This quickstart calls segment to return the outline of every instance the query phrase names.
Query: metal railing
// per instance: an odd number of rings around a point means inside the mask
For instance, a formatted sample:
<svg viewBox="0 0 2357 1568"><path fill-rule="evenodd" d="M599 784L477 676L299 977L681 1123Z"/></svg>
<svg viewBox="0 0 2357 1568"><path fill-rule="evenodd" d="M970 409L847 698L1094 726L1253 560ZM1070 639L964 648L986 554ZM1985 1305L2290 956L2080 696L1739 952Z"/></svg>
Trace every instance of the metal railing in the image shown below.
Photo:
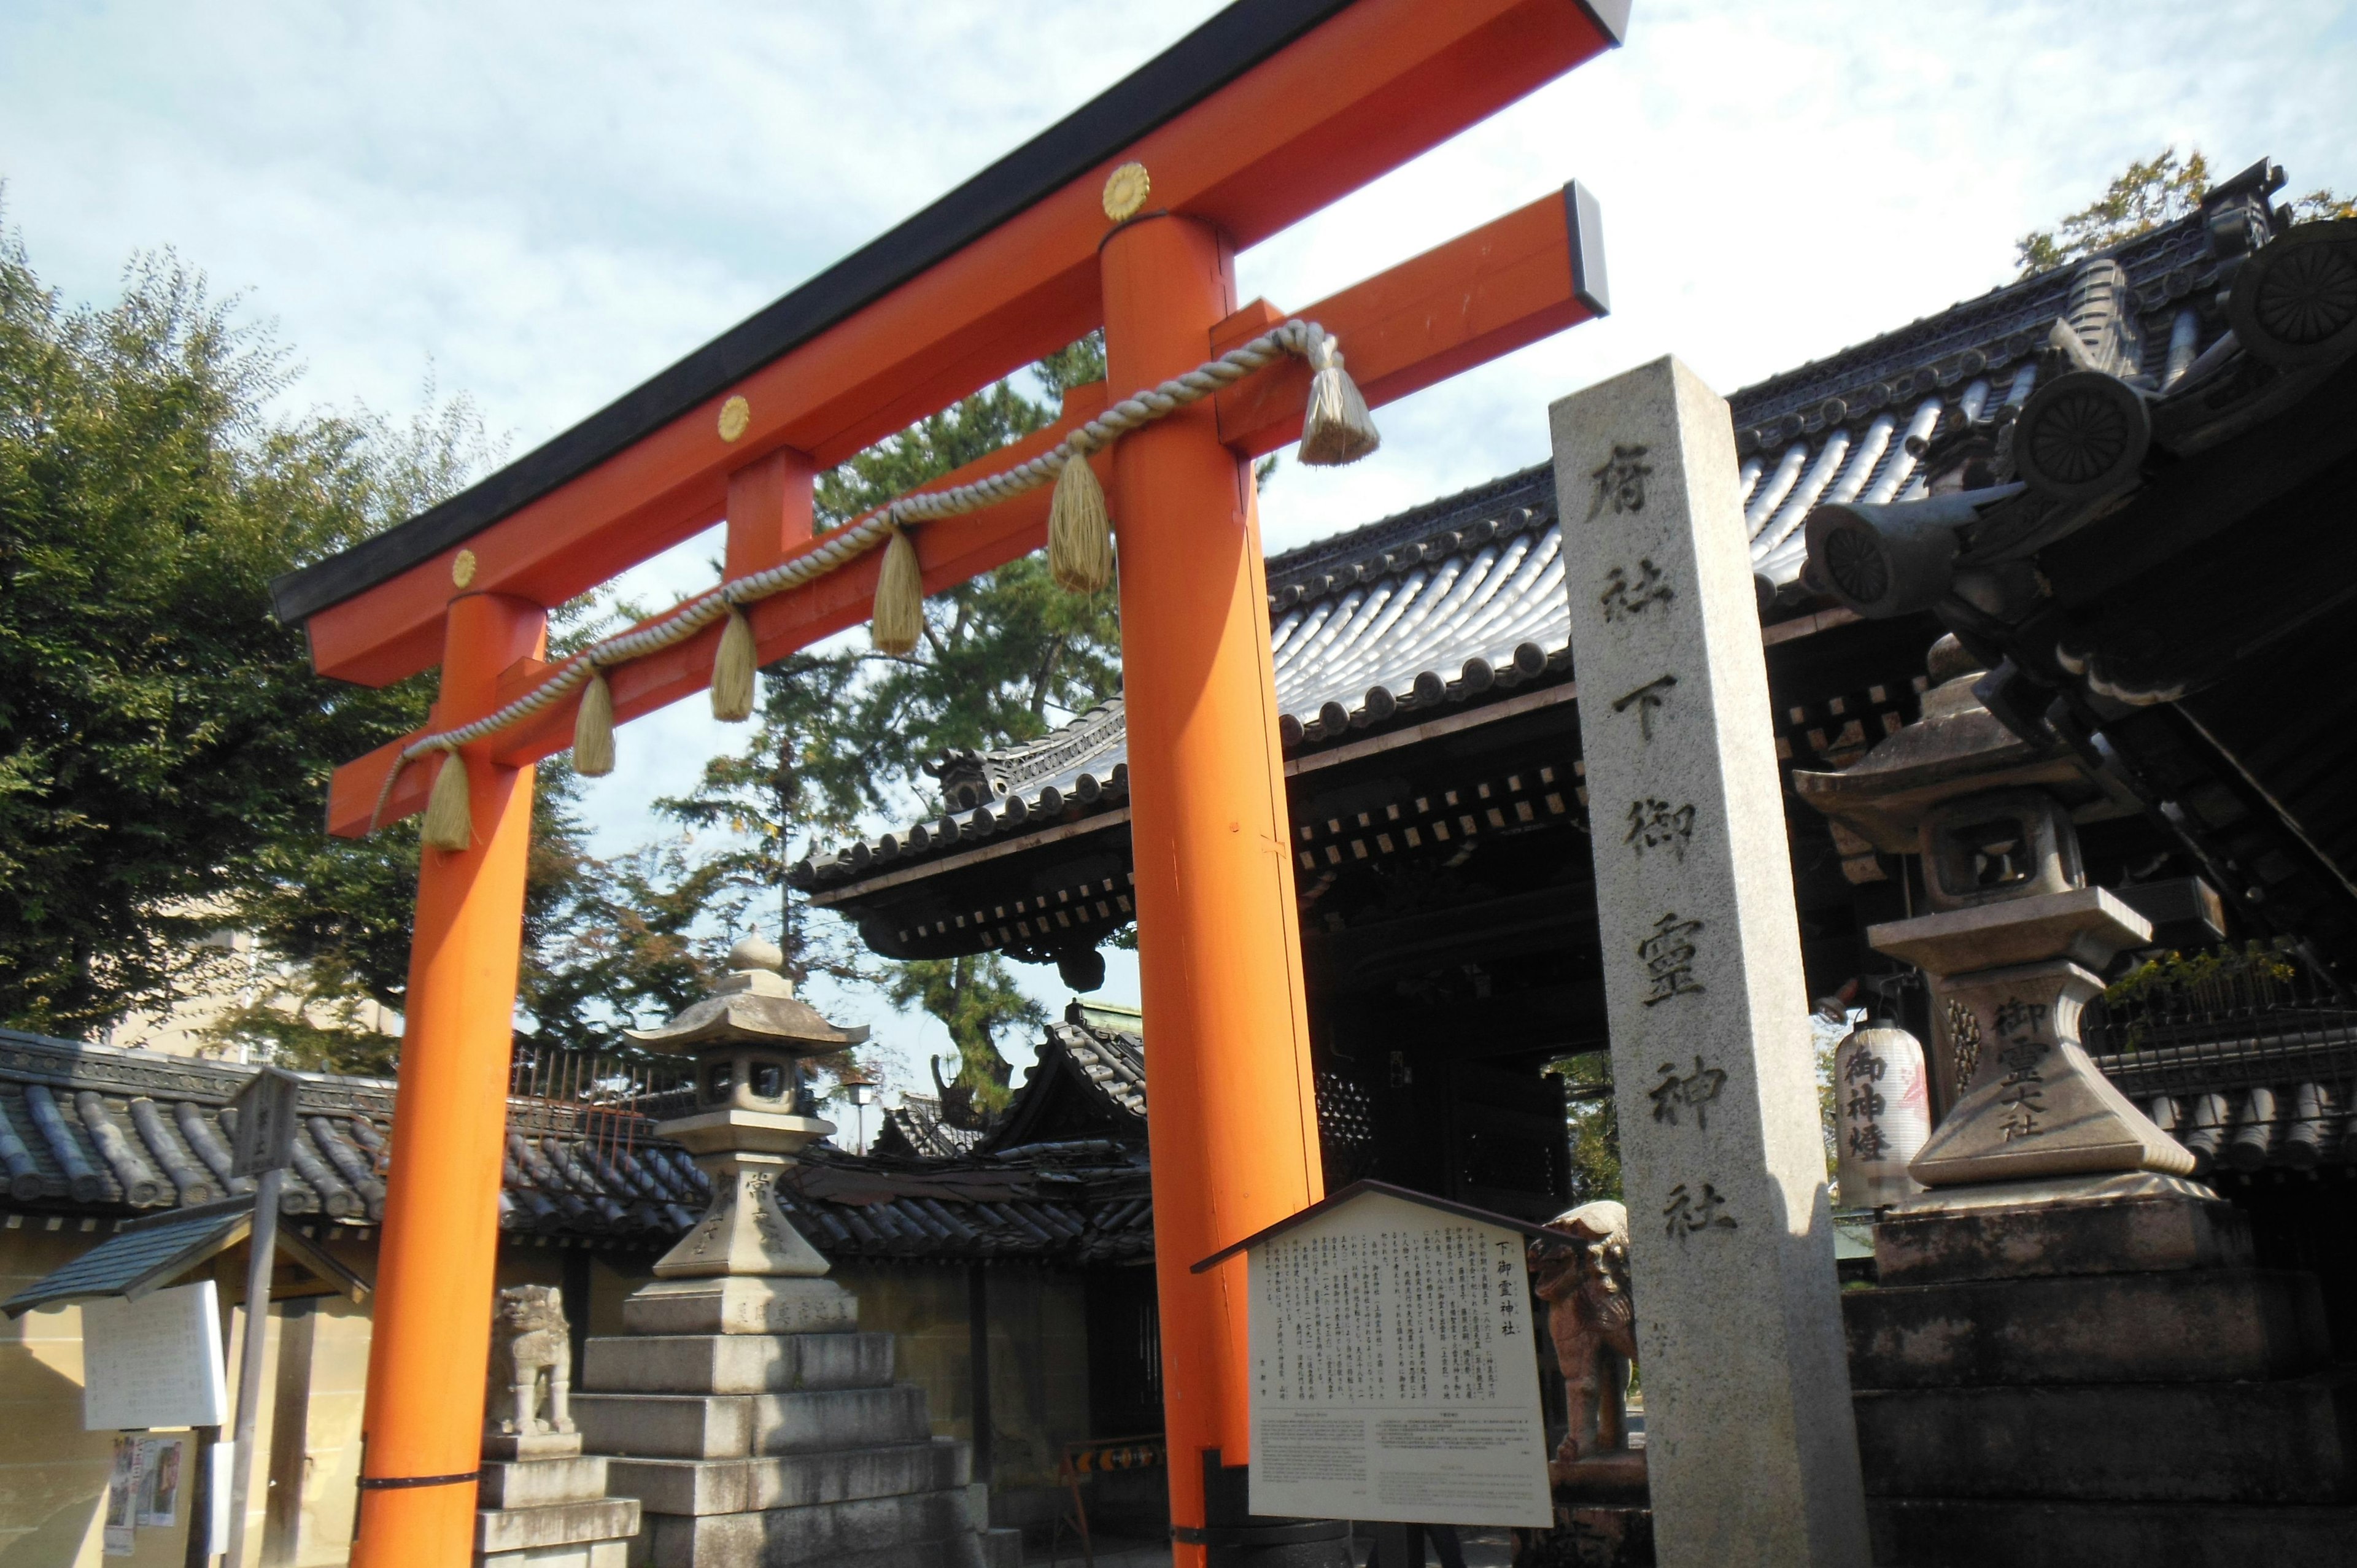
<svg viewBox="0 0 2357 1568"><path fill-rule="evenodd" d="M2306 1167L2326 1160L2357 1158L2357 1121L2351 1114L2357 1077L2357 1010L2331 982L2314 973L2289 947L2252 944L2155 958L2114 983L2083 1018L2082 1036L2097 1068L2190 1150L2206 1171L2214 1163L2248 1171L2273 1164Z"/></svg>

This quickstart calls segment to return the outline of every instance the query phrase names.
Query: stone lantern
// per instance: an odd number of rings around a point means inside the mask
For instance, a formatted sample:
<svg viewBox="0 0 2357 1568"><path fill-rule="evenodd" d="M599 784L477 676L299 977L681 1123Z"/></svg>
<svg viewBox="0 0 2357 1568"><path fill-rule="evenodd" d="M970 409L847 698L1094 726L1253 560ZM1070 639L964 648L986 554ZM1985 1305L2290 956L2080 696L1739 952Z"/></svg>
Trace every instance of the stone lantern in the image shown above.
<svg viewBox="0 0 2357 1568"><path fill-rule="evenodd" d="M2065 746L2034 746L2009 733L1972 693L1977 671L1952 639L1943 639L1932 656L1936 686L1925 696L1922 716L1840 773L1797 773L1797 790L1846 828L1885 850L1919 854L1930 912L1870 929L1872 946L1922 970L1930 981L1933 1015L1932 1071L1940 1122L1908 1169L1913 1180L1933 1189L2061 1178L2054 1196L2172 1191L2149 1178L2190 1176L2194 1160L2101 1075L2084 1053L2077 1029L2082 1009L2104 989L2099 972L2117 954L2148 942L2151 924L2114 893L2086 885L2072 811L2113 810L2114 801Z"/></svg>
<svg viewBox="0 0 2357 1568"><path fill-rule="evenodd" d="M785 1563L980 1564L980 1517L967 1444L933 1436L924 1390L894 1381L894 1337L857 1331L857 1297L827 1277L828 1262L790 1223L777 1196L780 1180L808 1145L835 1130L812 1112L805 1063L862 1042L867 1031L836 1027L794 995L776 945L750 938L731 949L728 977L667 1025L629 1037L693 1062L693 1104L654 1132L683 1148L712 1180L708 1211L622 1305L625 1335L588 1340L585 1387L571 1402L588 1448L605 1463L612 1491L638 1500L646 1528L630 1560L662 1568Z"/></svg>
<svg viewBox="0 0 2357 1568"><path fill-rule="evenodd" d="M834 1124L815 1115L807 1086L807 1058L833 1055L866 1039L866 1027L838 1028L794 994L777 946L755 936L737 942L728 955L730 973L705 998L657 1029L626 1031L630 1039L651 1049L687 1057L693 1063L694 1109L657 1125L655 1134L683 1146L712 1182L711 1203L700 1222L653 1267L658 1282L636 1293L631 1305L642 1332L788 1332L848 1324L856 1310L847 1293L823 1278L829 1264L788 1221L774 1195L778 1175L810 1143L834 1133Z"/></svg>

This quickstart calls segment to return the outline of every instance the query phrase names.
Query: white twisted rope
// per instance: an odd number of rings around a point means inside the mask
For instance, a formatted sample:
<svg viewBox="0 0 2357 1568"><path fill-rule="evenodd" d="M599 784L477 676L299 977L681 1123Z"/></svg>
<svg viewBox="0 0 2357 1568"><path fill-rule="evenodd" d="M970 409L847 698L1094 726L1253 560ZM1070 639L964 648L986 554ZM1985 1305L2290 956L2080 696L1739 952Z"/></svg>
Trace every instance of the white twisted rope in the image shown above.
<svg viewBox="0 0 2357 1568"><path fill-rule="evenodd" d="M1235 382L1289 352L1321 369L1340 360L1327 333L1316 323L1292 319L1189 371L1109 406L1051 449L1014 467L950 489L901 497L829 534L816 549L785 563L722 584L646 626L597 642L576 653L537 687L485 716L451 729L425 734L404 748L386 775L369 822L371 832L407 765L436 750L447 753L513 725L556 704L598 671L683 642L730 611L821 578L888 541L904 524L926 522L985 509L1051 482L1074 457L1085 457L1127 432L1148 425Z"/></svg>

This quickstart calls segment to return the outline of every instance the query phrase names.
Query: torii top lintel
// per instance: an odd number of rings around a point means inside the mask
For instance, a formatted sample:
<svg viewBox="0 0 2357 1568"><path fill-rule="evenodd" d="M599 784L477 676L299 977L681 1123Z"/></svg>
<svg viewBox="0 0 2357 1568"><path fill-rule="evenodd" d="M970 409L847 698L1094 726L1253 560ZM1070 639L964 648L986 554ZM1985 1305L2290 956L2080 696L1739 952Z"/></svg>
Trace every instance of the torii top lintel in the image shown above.
<svg viewBox="0 0 2357 1568"><path fill-rule="evenodd" d="M1244 247L1280 231L1620 42L1628 0L1239 0L1089 104L867 246L543 446L417 518L274 585L277 615L305 624L320 672L375 686L436 664L457 552L473 552L472 587L556 605L720 520L733 475L785 448L823 468L1101 325L1097 252L1107 227L1099 192L1110 169L1135 158L1152 172L1152 208L1207 219ZM1372 402L1400 394L1600 310L1600 279L1564 310L1523 300L1508 320L1372 361L1329 315ZM1223 409L1222 431L1241 450L1269 450L1298 431L1277 417L1232 433ZM724 440L717 414L732 396L750 405L740 435ZM1401 309L1397 288L1357 307ZM1573 272L1594 237L1571 235Z"/></svg>

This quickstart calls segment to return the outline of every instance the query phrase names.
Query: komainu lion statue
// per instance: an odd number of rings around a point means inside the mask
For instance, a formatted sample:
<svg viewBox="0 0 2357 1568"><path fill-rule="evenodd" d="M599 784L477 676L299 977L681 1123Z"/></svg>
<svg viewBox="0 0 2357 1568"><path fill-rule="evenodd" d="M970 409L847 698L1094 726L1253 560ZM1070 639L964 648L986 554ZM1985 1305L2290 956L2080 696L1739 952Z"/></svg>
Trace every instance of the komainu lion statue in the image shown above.
<svg viewBox="0 0 2357 1568"><path fill-rule="evenodd" d="M1564 1463L1626 1447L1625 1399L1630 1369L1636 1359L1634 1307L1630 1285L1628 1217L1623 1204L1607 1200L1591 1203L1556 1217L1545 1228L1562 1238L1534 1239L1529 1248L1535 1294L1546 1304L1548 1326L1566 1389L1568 1428L1555 1457Z"/></svg>
<svg viewBox="0 0 2357 1568"><path fill-rule="evenodd" d="M569 1410L571 1348L568 1325L564 1315L560 1292L555 1287L529 1284L500 1289L497 1300L497 1325L500 1351L514 1402L512 1413L498 1421L500 1434L532 1436L576 1432ZM542 1379L546 1378L548 1417L540 1417Z"/></svg>

